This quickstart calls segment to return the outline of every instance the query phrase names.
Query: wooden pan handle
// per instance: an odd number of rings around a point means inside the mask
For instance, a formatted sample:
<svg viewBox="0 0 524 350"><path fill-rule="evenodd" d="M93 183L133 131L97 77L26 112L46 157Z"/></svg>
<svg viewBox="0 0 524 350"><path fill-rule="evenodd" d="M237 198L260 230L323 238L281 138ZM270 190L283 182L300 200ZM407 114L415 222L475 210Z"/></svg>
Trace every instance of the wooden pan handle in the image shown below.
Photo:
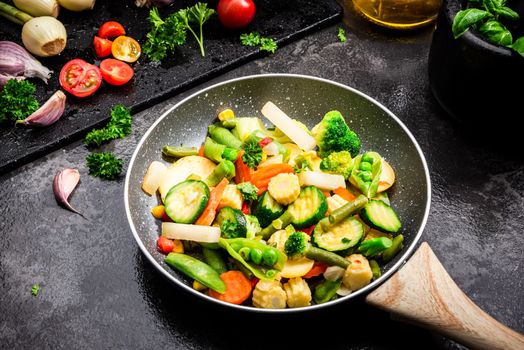
<svg viewBox="0 0 524 350"><path fill-rule="evenodd" d="M427 243L423 242L411 259L384 283L366 297L366 302L374 306L389 312L398 319L432 330L471 348L480 349L524 349L524 336L514 331L497 321L482 310L467 297L453 281Z"/></svg>

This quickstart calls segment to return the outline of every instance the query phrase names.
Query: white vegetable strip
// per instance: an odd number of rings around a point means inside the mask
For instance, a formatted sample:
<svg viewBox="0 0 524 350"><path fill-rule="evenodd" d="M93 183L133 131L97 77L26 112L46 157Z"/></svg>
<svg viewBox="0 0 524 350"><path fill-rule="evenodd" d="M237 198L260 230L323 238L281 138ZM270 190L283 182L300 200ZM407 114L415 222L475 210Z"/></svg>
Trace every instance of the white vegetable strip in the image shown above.
<svg viewBox="0 0 524 350"><path fill-rule="evenodd" d="M316 145L315 139L299 126L272 102L267 102L263 107L261 111L264 116L269 120L286 135L302 149L308 151L314 149Z"/></svg>
<svg viewBox="0 0 524 350"><path fill-rule="evenodd" d="M157 190L160 184L167 172L167 167L162 163L158 161L153 161L148 168L145 175L143 179L142 186L143 191L152 196Z"/></svg>
<svg viewBox="0 0 524 350"><path fill-rule="evenodd" d="M342 175L330 174L321 172L311 171L305 171L299 174L299 178L301 186L316 186L322 190L326 190L330 191L340 187L346 188L346 183L344 178Z"/></svg>
<svg viewBox="0 0 524 350"><path fill-rule="evenodd" d="M221 232L219 227L209 226L204 226L187 224L183 224L167 222L162 222L162 236L171 239L189 240L199 242L203 242L214 243L219 241L220 236Z"/></svg>
<svg viewBox="0 0 524 350"><path fill-rule="evenodd" d="M344 268L337 266L330 266L324 271L323 275L325 279L331 281L335 281L343 277L345 273L346 270Z"/></svg>

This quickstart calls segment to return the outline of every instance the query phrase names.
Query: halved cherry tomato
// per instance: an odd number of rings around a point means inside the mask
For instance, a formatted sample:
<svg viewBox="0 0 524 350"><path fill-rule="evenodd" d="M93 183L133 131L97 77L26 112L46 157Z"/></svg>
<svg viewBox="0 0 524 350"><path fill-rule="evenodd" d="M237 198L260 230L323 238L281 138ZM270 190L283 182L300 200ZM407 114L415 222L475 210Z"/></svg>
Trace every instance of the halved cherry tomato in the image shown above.
<svg viewBox="0 0 524 350"><path fill-rule="evenodd" d="M239 29L245 27L251 23L254 17L256 12L256 8L255 3L251 0L219 0L217 7L217 15L221 24L227 28L234 29Z"/></svg>
<svg viewBox="0 0 524 350"><path fill-rule="evenodd" d="M160 236L157 240L157 247L161 253L162 252L164 254L168 254L173 251L175 245L173 241L163 236Z"/></svg>
<svg viewBox="0 0 524 350"><path fill-rule="evenodd" d="M82 98L92 95L100 86L102 81L102 77L99 68L81 59L73 59L65 64L62 68L60 73L59 80L60 84L64 90L73 95Z"/></svg>
<svg viewBox="0 0 524 350"><path fill-rule="evenodd" d="M112 53L115 58L127 62L132 63L138 60L141 53L141 48L139 43L134 39L130 37L126 36L120 36L114 40L112 46Z"/></svg>
<svg viewBox="0 0 524 350"><path fill-rule="evenodd" d="M100 68L103 79L108 83L112 85L122 85L128 82L134 75L134 71L132 67L128 64L122 61L110 58L108 58L103 60L100 64Z"/></svg>
<svg viewBox="0 0 524 350"><path fill-rule="evenodd" d="M101 58L111 55L112 40L101 38L102 37L95 36L93 42L94 47L96 55Z"/></svg>
<svg viewBox="0 0 524 350"><path fill-rule="evenodd" d="M126 32L123 26L119 23L115 21L109 21L102 24L103 25L99 28L98 35L98 36L105 39L118 37L126 34Z"/></svg>

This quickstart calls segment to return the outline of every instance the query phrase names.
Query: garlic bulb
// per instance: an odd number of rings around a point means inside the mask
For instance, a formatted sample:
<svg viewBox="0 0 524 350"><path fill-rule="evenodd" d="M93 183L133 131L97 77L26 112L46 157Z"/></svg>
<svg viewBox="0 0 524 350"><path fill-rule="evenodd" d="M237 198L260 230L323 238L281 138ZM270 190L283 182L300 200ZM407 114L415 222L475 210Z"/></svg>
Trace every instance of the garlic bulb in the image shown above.
<svg viewBox="0 0 524 350"><path fill-rule="evenodd" d="M95 4L95 0L58 0L58 3L63 7L71 11L78 11L89 10L93 9L93 8Z"/></svg>
<svg viewBox="0 0 524 350"><path fill-rule="evenodd" d="M42 79L46 84L52 73L48 68L44 66L24 49L22 46L10 41L0 41L0 87L4 85L11 78L23 79L23 77L36 77Z"/></svg>
<svg viewBox="0 0 524 350"><path fill-rule="evenodd" d="M22 29L22 41L26 49L33 54L40 57L44 57L57 55L63 51L66 45L67 37L66 30L62 23L55 18L50 16L42 16L40 17L36 17L25 23Z"/></svg>
<svg viewBox="0 0 524 350"><path fill-rule="evenodd" d="M12 0L17 8L31 15L36 17L43 16L51 16L56 18L58 16L60 7L59 6L57 0Z"/></svg>

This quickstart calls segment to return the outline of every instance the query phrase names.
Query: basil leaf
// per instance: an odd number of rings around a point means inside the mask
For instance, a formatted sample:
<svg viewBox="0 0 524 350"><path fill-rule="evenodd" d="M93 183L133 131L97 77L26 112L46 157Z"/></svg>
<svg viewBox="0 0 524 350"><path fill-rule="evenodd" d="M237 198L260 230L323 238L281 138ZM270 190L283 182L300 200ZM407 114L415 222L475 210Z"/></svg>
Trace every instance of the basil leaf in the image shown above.
<svg viewBox="0 0 524 350"><path fill-rule="evenodd" d="M508 46L517 52L524 57L524 36L521 37L514 41L514 43Z"/></svg>
<svg viewBox="0 0 524 350"><path fill-rule="evenodd" d="M503 1L501 0L485 0L483 1L485 9L487 10L493 14L497 14L497 10L503 7L504 5Z"/></svg>
<svg viewBox="0 0 524 350"><path fill-rule="evenodd" d="M511 45L513 41L512 36L509 30L503 26L500 22L494 20L490 20L480 26L479 31L483 36L493 43L500 45L505 46Z"/></svg>
<svg viewBox="0 0 524 350"><path fill-rule="evenodd" d="M454 19L452 26L452 31L455 39L459 37L473 25L482 21L486 18L491 17L491 14L488 12L483 10L471 8L471 9L462 10L457 13Z"/></svg>
<svg viewBox="0 0 524 350"><path fill-rule="evenodd" d="M509 20L517 20L520 18L519 14L510 8L506 7L502 7L495 10L496 14L500 16Z"/></svg>

